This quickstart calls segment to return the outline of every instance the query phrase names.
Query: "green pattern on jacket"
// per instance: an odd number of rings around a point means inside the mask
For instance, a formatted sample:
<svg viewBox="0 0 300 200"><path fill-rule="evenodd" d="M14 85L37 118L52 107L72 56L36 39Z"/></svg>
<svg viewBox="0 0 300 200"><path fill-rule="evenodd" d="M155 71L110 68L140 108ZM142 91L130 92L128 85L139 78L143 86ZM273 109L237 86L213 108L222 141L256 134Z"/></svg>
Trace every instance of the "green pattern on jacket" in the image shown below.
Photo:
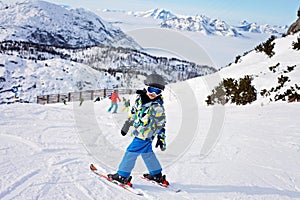
<svg viewBox="0 0 300 200"><path fill-rule="evenodd" d="M134 105L132 108L130 117L133 122L134 129L131 134L138 138L145 140L146 139L151 139L158 134L165 125L166 121L165 110L163 106L163 101L162 97L155 101L151 101L142 105L142 101L140 95L138 95Z"/></svg>

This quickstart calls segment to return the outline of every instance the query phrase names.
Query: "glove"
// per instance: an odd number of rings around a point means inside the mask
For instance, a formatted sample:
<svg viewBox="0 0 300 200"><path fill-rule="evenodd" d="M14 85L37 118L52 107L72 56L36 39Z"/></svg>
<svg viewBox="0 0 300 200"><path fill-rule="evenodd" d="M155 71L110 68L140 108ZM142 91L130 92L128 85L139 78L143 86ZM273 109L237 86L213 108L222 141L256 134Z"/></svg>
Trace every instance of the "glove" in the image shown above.
<svg viewBox="0 0 300 200"><path fill-rule="evenodd" d="M157 148L159 146L161 150L161 151L165 151L166 149L165 134L164 133L162 134L157 135L157 141L155 147Z"/></svg>
<svg viewBox="0 0 300 200"><path fill-rule="evenodd" d="M129 120L126 120L121 130L122 137L123 136L124 136L128 133L130 126L134 125L133 124L133 121L132 121L128 119Z"/></svg>

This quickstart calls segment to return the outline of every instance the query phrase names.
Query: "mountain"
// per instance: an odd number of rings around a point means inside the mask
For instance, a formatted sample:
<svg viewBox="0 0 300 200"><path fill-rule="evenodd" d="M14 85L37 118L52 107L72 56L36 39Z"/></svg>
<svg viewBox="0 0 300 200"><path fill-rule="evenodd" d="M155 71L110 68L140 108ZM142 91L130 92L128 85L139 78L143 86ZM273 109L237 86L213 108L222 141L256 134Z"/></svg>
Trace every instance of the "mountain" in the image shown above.
<svg viewBox="0 0 300 200"><path fill-rule="evenodd" d="M276 26L278 25L273 26L267 25L269 24L260 25L256 23L250 23L246 21L243 21L242 24L236 26L227 24L226 22L218 19L212 19L207 17L203 15L198 16L186 17L174 17L170 19L165 20L161 23L161 27L168 28L172 28L180 30L201 32L206 35L214 35L229 36L238 37L243 35L243 32L262 33L272 34L277 35L281 35L287 30L288 26Z"/></svg>
<svg viewBox="0 0 300 200"><path fill-rule="evenodd" d="M0 41L6 40L23 41L56 46L75 47L81 47L99 45L98 44L119 47L117 46L139 49L140 47L137 43L125 34L118 28L111 26L94 13L81 9L66 9L66 7L53 4L45 1L33 0L22 0L24 1L10 2L0 2Z"/></svg>
<svg viewBox="0 0 300 200"><path fill-rule="evenodd" d="M157 9L147 10L149 11L132 12L128 12L128 14L130 14L134 16L141 17L150 17L155 19L166 20L171 19L176 17L176 15L167 10L163 9L155 8Z"/></svg>
<svg viewBox="0 0 300 200"><path fill-rule="evenodd" d="M239 25L235 26L234 27L239 31L247 32L258 33L276 34L281 34L285 32L287 30L288 26L271 26L267 24L263 25L260 25L256 23L250 23L245 20Z"/></svg>
<svg viewBox="0 0 300 200"><path fill-rule="evenodd" d="M160 9L156 8L148 11L143 11L135 12L131 11L127 12L127 14L138 17L146 17L161 20L160 25L161 27L174 29L186 31L200 32L206 35L217 35L222 36L241 37L243 34L243 32L262 33L280 35L286 32L288 26L284 26L274 25L272 26L267 24L261 25L254 22L250 23L251 22L244 21L238 25L231 25L220 19L213 19L203 15L190 16L175 14L170 11L164 9ZM106 12L114 12L107 9ZM113 11L115 12L119 12L121 11Z"/></svg>
<svg viewBox="0 0 300 200"><path fill-rule="evenodd" d="M143 84L141 79L135 84L128 80L139 75L144 76L147 74L155 72L162 74L169 82L174 82L212 73L216 71L213 67L200 65L187 61L174 58L155 57L139 51L126 48L101 46L86 48L70 49L20 42L0 42L0 104L14 102L14 95L11 91L12 88L17 87L19 91L19 102L35 102L35 97L39 95L65 93L116 87L136 88ZM115 76L116 72L123 73L123 79L117 81ZM110 72L110 75L105 72Z"/></svg>
<svg viewBox="0 0 300 200"><path fill-rule="evenodd" d="M127 87L134 88L138 87L142 80L133 83L127 80L133 77L143 76L154 72L161 73L170 83L215 72L214 68L175 58L158 57L142 52L139 46L129 37L124 34L121 30L110 25L93 13L80 9L74 10L41 1L18 1L14 3L0 3L1 20L0 55L0 103L11 103L15 101L12 89L18 88L19 102L34 102L37 95L65 93L116 87ZM124 79L117 81L116 72L123 73Z"/></svg>
<svg viewBox="0 0 300 200"><path fill-rule="evenodd" d="M211 19L205 16L201 15L202 16L198 15L194 17L178 17L166 20L161 23L161 27L166 28L170 28L187 31L193 31L200 32L206 35L213 35L230 36L237 37L241 35L240 33L234 29L234 28L223 21L216 19Z"/></svg>

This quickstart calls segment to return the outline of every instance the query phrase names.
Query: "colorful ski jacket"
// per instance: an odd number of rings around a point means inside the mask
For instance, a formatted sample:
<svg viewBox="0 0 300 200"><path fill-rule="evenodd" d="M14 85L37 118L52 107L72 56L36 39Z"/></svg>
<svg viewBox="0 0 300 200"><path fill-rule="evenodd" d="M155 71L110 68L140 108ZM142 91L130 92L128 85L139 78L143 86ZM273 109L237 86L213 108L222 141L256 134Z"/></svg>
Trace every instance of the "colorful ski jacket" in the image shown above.
<svg viewBox="0 0 300 200"><path fill-rule="evenodd" d="M132 133L134 136L143 140L149 139L151 140L158 134L165 134L161 131L163 130L164 132L164 129L166 121L165 110L163 104L163 100L161 96L153 100L147 101L145 104L142 100L142 96L140 95L147 95L145 94L142 94L138 95L132 108L130 117L133 122L134 131L133 129Z"/></svg>

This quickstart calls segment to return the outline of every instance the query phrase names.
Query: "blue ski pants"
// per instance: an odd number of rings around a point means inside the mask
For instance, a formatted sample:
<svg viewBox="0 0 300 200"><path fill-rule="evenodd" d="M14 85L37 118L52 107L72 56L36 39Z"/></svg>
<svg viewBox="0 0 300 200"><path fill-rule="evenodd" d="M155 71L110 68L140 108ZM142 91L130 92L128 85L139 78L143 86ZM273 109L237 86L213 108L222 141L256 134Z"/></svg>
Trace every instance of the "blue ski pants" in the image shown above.
<svg viewBox="0 0 300 200"><path fill-rule="evenodd" d="M143 140L138 138L134 138L133 140L126 150L126 151L120 164L117 173L122 176L127 178L128 177L129 177L135 165L137 157L141 155L144 162L150 174L153 175L160 173L162 170L161 166L159 162L152 149L152 141L149 139Z"/></svg>

